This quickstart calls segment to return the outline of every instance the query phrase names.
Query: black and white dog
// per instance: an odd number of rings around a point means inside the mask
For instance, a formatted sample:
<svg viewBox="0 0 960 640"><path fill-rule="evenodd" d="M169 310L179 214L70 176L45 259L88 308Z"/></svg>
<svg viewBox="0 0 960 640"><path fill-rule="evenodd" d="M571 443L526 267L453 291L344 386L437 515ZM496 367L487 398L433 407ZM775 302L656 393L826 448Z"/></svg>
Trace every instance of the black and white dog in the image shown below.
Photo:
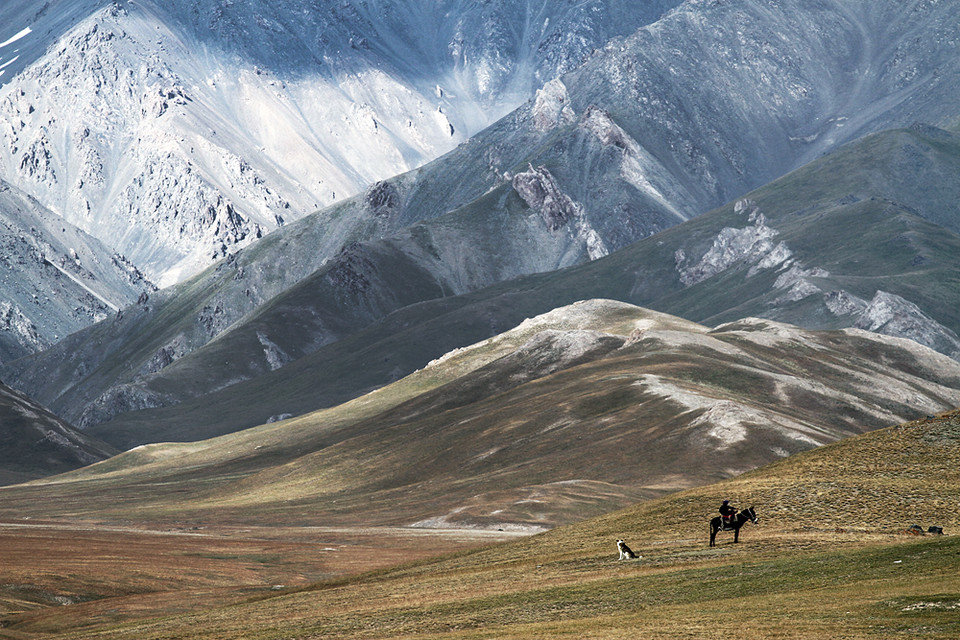
<svg viewBox="0 0 960 640"><path fill-rule="evenodd" d="M619 560L630 559L638 559L643 557L639 556L633 552L627 544L621 539L617 541L617 546L619 553Z"/></svg>

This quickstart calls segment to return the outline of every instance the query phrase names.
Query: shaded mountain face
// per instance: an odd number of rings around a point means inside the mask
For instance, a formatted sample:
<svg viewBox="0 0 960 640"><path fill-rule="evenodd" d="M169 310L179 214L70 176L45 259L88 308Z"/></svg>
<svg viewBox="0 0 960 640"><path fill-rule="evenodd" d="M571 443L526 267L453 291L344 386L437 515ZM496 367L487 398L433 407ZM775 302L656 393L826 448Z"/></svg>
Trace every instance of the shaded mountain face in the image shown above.
<svg viewBox="0 0 960 640"><path fill-rule="evenodd" d="M37 7L28 2L7 2L0 10L0 122L0 176L126 257L162 286L177 282L283 224L353 194L375 180L395 175L437 157L530 97L537 85L578 65L594 48L653 20L677 1L559 3L533 0L486 3L461 2L243 2L196 0L125 2L62 0Z"/></svg>
<svg viewBox="0 0 960 640"><path fill-rule="evenodd" d="M101 461L117 453L116 449L76 429L23 395L0 383L0 484L12 484L68 471Z"/></svg>
<svg viewBox="0 0 960 640"><path fill-rule="evenodd" d="M194 518L206 522L319 522L339 524L541 528L576 520L642 499L724 478L840 438L953 407L960 401L960 364L911 341L855 330L813 332L766 320L748 319L713 328L614 301L592 300L553 310L495 337L446 355L404 379L339 407L202 442L143 446L50 484L6 494L4 502L38 514L44 507L29 507L30 496L57 496L57 503L108 519Z"/></svg>

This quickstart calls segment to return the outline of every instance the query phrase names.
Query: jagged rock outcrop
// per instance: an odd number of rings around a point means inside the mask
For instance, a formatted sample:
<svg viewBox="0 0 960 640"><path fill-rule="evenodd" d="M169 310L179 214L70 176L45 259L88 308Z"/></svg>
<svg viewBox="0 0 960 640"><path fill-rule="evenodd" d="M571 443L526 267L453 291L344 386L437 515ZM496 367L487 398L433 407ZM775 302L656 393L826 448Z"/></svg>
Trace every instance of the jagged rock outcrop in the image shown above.
<svg viewBox="0 0 960 640"><path fill-rule="evenodd" d="M382 218L390 216L393 212L397 210L401 203L401 196L398 188L394 183L386 181L379 181L369 188L365 193L364 200L366 206L374 216Z"/></svg>
<svg viewBox="0 0 960 640"><path fill-rule="evenodd" d="M76 422L78 428L85 429L93 425L103 423L119 413L168 406L173 400L146 389L141 384L133 383L113 387L89 405L85 409Z"/></svg>
<svg viewBox="0 0 960 640"><path fill-rule="evenodd" d="M543 166L534 167L530 165L528 171L515 174L511 183L514 190L530 208L536 211L542 221L550 231L556 232L563 228L568 228L571 238L583 244L590 259L596 259L607 255L609 251L600 235L591 225L584 211L583 206L562 191L555 177Z"/></svg>
<svg viewBox="0 0 960 640"><path fill-rule="evenodd" d="M537 131L544 132L565 124L572 124L576 119L576 115L570 105L570 100L566 87L558 77L546 83L543 87L536 92L532 111L533 124Z"/></svg>
<svg viewBox="0 0 960 640"><path fill-rule="evenodd" d="M946 354L956 360L960 360L960 337L954 332L932 319L915 304L897 295L883 291L877 291L876 295L861 313L854 325L859 328L878 333L909 339Z"/></svg>
<svg viewBox="0 0 960 640"><path fill-rule="evenodd" d="M681 282L686 286L692 286L720 273L739 263L749 263L758 268L771 268L782 263L775 260L790 258L790 253L786 247L775 244L772 240L779 232L769 227L762 213L751 214L752 225L741 228L724 227L716 237L710 249L693 264L688 264L690 260L682 248L675 253L675 260ZM778 287L786 286L786 282L782 282Z"/></svg>
<svg viewBox="0 0 960 640"><path fill-rule="evenodd" d="M537 212L550 230L555 231L565 225L579 213L580 206L568 196L561 191L555 179L546 168L541 166L535 168L531 165L528 171L515 174L512 180L513 188L529 207Z"/></svg>
<svg viewBox="0 0 960 640"><path fill-rule="evenodd" d="M13 338L20 346L29 351L38 352L49 346L49 344L40 333L37 327L24 314L19 307L5 300L0 302L0 332L4 333L7 338Z"/></svg>
<svg viewBox="0 0 960 640"><path fill-rule="evenodd" d="M181 334L159 349L155 353L140 370L140 375L149 375L157 372L168 366L189 352L187 345L187 340L185 336Z"/></svg>

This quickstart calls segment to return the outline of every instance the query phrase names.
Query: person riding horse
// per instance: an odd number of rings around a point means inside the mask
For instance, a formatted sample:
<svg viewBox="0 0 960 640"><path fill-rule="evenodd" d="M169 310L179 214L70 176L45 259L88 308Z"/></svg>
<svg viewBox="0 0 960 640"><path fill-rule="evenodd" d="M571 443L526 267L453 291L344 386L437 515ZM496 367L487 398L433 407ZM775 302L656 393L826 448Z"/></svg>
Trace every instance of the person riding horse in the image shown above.
<svg viewBox="0 0 960 640"><path fill-rule="evenodd" d="M724 499L719 509L722 518L723 528L726 529L731 527L733 515L736 515L738 510L733 506L729 504L729 500Z"/></svg>
<svg viewBox="0 0 960 640"><path fill-rule="evenodd" d="M741 527L749 522L755 524L759 524L759 519L753 506L740 511L729 505L729 501L725 500L723 505L720 510L721 515L713 517L710 521L710 547L715 546L715 542L716 534L720 531L734 531L734 543L739 542L739 536ZM729 519L726 519L728 513L730 513Z"/></svg>

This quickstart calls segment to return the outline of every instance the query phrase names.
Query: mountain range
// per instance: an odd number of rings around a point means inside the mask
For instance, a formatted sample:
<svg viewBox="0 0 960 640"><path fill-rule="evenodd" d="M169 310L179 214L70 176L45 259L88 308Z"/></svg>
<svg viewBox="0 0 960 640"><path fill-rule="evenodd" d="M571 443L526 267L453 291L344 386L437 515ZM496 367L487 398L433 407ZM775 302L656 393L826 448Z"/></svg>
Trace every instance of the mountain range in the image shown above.
<svg viewBox="0 0 960 640"><path fill-rule="evenodd" d="M595 47L652 21L677 1L553 3L539 0L479 4L454 0L439 2L289 2L60 0L43 4L5 3L0 19L10 33L0 49L0 117L0 176L128 259L158 285L170 285L281 225L356 193L371 182L403 172L441 154L528 99L537 85L578 65Z"/></svg>
<svg viewBox="0 0 960 640"><path fill-rule="evenodd" d="M846 5L689 2L628 37L611 41L573 72L545 84L532 100L435 162L372 186L356 197L293 223L179 286L138 298L140 303L43 354L5 366L3 377L86 429L128 412L172 405L277 370L399 310L427 301L469 292L528 273L545 272L599 258L679 223L683 239L637 245L638 261L658 260L661 275L617 291L613 285L578 291L579 298L612 297L709 322L760 314L808 326L857 326L917 337L948 354L958 352L949 247L957 231L955 199L954 91L951 41L957 28L951 4L866 3L855 13ZM791 175L818 184L775 182L790 194L730 200L869 132L920 120L941 124L863 138ZM737 305L728 293L730 267L744 261L771 277L747 278ZM506 329L527 316L491 319L485 332L443 345L450 349ZM443 352L430 345L416 359L388 367L388 379L403 375ZM908 264L884 267L886 233L895 233ZM819 215L834 219L834 245L819 248ZM871 242L851 241L865 223L882 222ZM611 259L624 276L637 269L623 256ZM795 251L830 251L831 255L797 260ZM697 216L728 201L725 215ZM784 224L807 237L789 243ZM861 266L851 255L873 251L875 256ZM871 280L858 271L867 267L880 269ZM337 394L340 402L370 385ZM945 227L945 236L914 218ZM554 306L578 299L561 294ZM912 283L893 284L908 271ZM923 266L933 253L938 267ZM292 412L283 408L259 419Z"/></svg>
<svg viewBox="0 0 960 640"><path fill-rule="evenodd" d="M31 197L60 227L80 229L104 245L97 256L81 256L84 270L97 272L86 263L119 261L148 282L164 286L177 282L274 229L362 190L370 183L424 163L451 148L531 96L539 84L577 65L591 50L654 19L677 2L503 2L478 4L459 2L283 2L108 2L104 0L57 0L43 3L11 2L0 8L0 179ZM2 361L37 351L106 314L100 301L80 300L74 313L48 304L42 311L17 299L16 288L57 288L39 266L22 283L5 281L3 290L19 330L0 333ZM124 307L139 297L105 279L92 284L109 307ZM32 233L59 250L50 261L76 260L68 247L58 248L55 230L35 225Z"/></svg>
<svg viewBox="0 0 960 640"><path fill-rule="evenodd" d="M926 127L883 132L851 144L735 202L587 264L510 280L459 296L443 295L457 284L440 276L451 261L415 248L436 229L469 229L472 209L411 227L408 233L376 243L356 245L196 351L187 351L191 340L209 340L220 309L247 287L277 276L278 265L292 265L293 249L280 232L178 289L162 292L115 319L78 333L38 357L19 360L14 375L36 397L75 423L120 446L160 440L204 437L339 403L407 374L451 350L494 335L557 306L596 296L617 299L711 324L757 315L813 328L857 327L908 337L954 357L958 354L957 279L960 238L945 225L956 227L955 188L960 147L955 134ZM306 233L311 219L298 225Z"/></svg>
<svg viewBox="0 0 960 640"><path fill-rule="evenodd" d="M688 2L626 37L610 40L579 68L545 83L527 103L436 160L282 228L175 287L139 293L137 303L37 355L3 363L2 377L78 425L119 446L169 439L196 439L339 403L405 375L446 352L501 332L530 317L579 299L602 297L624 300L713 325L753 314L818 329L855 326L912 338L954 357L960 352L955 300L957 255L955 66L956 10L950 3L759 3ZM110 19L125 20L142 10L110 5Z"/></svg>

